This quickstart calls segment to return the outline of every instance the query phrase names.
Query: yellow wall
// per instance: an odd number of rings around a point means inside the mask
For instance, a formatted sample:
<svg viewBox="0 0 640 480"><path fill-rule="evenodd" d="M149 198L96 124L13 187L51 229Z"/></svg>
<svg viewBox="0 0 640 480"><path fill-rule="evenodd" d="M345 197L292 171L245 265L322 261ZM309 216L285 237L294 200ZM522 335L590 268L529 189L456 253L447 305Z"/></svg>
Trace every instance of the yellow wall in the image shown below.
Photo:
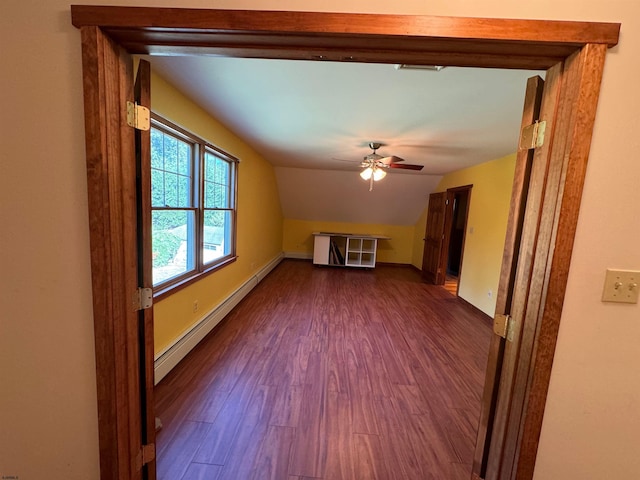
<svg viewBox="0 0 640 480"><path fill-rule="evenodd" d="M515 164L515 153L505 157L445 175L436 188L435 192L443 192L450 188L467 185L473 185L471 192L467 227L458 295L488 315L493 316L495 312L495 304L508 217L510 200ZM416 241L413 254L413 263L421 269L423 241ZM424 237L426 222L426 208L415 227L416 239Z"/></svg>
<svg viewBox="0 0 640 480"><path fill-rule="evenodd" d="M358 224L334 222L326 222L285 219L283 232L283 250L286 254L291 253L305 255L311 257L313 253L313 245L314 241L312 233L317 231L362 234L374 234L388 236L391 240L380 240L378 244L376 261L380 262L406 264L410 264L413 245L413 238L414 226L406 226L365 224Z"/></svg>
<svg viewBox="0 0 640 480"><path fill-rule="evenodd" d="M412 258L411 263L417 268L421 270L422 268L424 241L426 230L426 224L428 209L428 199L427 204L422 212L415 225L414 224Z"/></svg>
<svg viewBox="0 0 640 480"><path fill-rule="evenodd" d="M237 251L238 259L233 263L213 273L201 280L163 299L154 306L155 342L156 354L167 348L182 334L200 320L230 294L282 251L282 216L273 167L230 131L156 74L152 74L152 110L240 159L238 170ZM194 313L194 304L197 300L198 308Z"/></svg>

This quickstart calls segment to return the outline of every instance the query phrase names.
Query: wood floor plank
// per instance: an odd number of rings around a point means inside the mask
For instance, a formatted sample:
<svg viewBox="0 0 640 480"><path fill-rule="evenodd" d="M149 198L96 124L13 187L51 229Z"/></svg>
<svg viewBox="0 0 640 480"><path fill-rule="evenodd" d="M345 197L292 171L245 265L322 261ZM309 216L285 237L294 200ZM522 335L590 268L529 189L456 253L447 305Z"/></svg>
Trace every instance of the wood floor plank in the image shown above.
<svg viewBox="0 0 640 480"><path fill-rule="evenodd" d="M277 387L277 393L270 422L270 426L287 427L296 427L299 423L303 394L303 385L284 385Z"/></svg>
<svg viewBox="0 0 640 480"><path fill-rule="evenodd" d="M252 473L251 480L280 480L288 477L289 459L294 439L295 429L288 427L274 426L270 426L267 431L263 439Z"/></svg>
<svg viewBox="0 0 640 480"><path fill-rule="evenodd" d="M392 478L392 474L387 465L385 452L382 448L378 435L360 434L354 434L352 443L354 452L354 471L358 473L356 478L362 478L383 480Z"/></svg>
<svg viewBox="0 0 640 480"><path fill-rule="evenodd" d="M228 391L223 391L211 387L204 389L203 393L196 399L194 399L186 404L191 406L188 413L186 413L186 418L191 421L213 423L222 409L227 400L229 393Z"/></svg>
<svg viewBox="0 0 640 480"><path fill-rule="evenodd" d="M446 418L438 419L439 424L445 432L447 439L451 445L455 453L459 463L469 464L473 464L473 451L475 444L472 437L476 434L478 412L472 413L463 409L457 409Z"/></svg>
<svg viewBox="0 0 640 480"><path fill-rule="evenodd" d="M325 384L322 380L326 375L326 357L321 352L312 351L309 356L307 375L303 391L301 410L295 436L294 447L290 459L289 473L294 475L323 478L326 463L327 447L326 424L327 391Z"/></svg>
<svg viewBox="0 0 640 480"><path fill-rule="evenodd" d="M224 467L219 475L220 480L250 479L253 473L256 465L260 462L259 455L260 448L263 443L269 429L269 424L275 397L275 387L260 385L255 388L250 400L239 421L239 427L235 436L228 445L228 452L225 458Z"/></svg>
<svg viewBox="0 0 640 480"><path fill-rule="evenodd" d="M197 422L183 422L178 429L178 434L174 437L170 447L163 450L157 461L157 470L162 473L163 478L181 479L190 467L195 453L199 447L203 442L210 427L209 424Z"/></svg>
<svg viewBox="0 0 640 480"><path fill-rule="evenodd" d="M394 402L392 398L379 397L377 407L378 421L380 428L380 437L383 442L383 447L387 452L389 468L396 478L417 479L425 478L424 464L418 460L419 456L416 451L421 449L419 438L411 429L406 428L407 423L413 421L411 414L398 402Z"/></svg>
<svg viewBox="0 0 640 480"><path fill-rule="evenodd" d="M281 340L282 344L272 345L271 348L273 353L264 369L264 374L260 380L261 384L278 386L295 385L302 385L305 376L308 360L309 350L308 345L311 339L307 336L295 336L295 332L287 327L283 329L284 334Z"/></svg>
<svg viewBox="0 0 640 480"><path fill-rule="evenodd" d="M327 436L329 440L327 447L327 460L324 478L337 480L356 478L355 465L352 446L353 437L350 407L350 399L348 394L332 391L327 394Z"/></svg>
<svg viewBox="0 0 640 480"><path fill-rule="evenodd" d="M446 478L452 480L469 480L471 474L472 468L472 463L466 464L457 463L453 463L449 465L448 472Z"/></svg>
<svg viewBox="0 0 640 480"><path fill-rule="evenodd" d="M220 472L222 467L218 465L212 465L195 463L191 463L189 467L185 473L180 480L218 480Z"/></svg>
<svg viewBox="0 0 640 480"><path fill-rule="evenodd" d="M367 367L367 360L360 341L354 341L347 347L348 353L347 361L348 369L349 389L352 420L352 428L354 433L373 434L378 434L378 429L375 411L375 400L376 394L383 394L380 392L374 392L369 372L372 367Z"/></svg>
<svg viewBox="0 0 640 480"><path fill-rule="evenodd" d="M252 365L260 363L261 353L255 350L249 360L246 374L237 380L224 405L217 416L195 456L194 461L201 463L225 465L225 461L231 450L234 439L243 422L246 422L246 415L254 412L249 408L254 400L255 394L260 394L264 392L257 388L257 378L261 370L253 370Z"/></svg>
<svg viewBox="0 0 640 480"><path fill-rule="evenodd" d="M219 480L256 479L310 480L409 479L465 480L469 478L491 329L485 316L442 288L422 283L418 272L404 267L380 266L373 270L318 268L305 261L285 260L266 278L156 387L156 411L164 425L157 437L158 480L197 479Z"/></svg>
<svg viewBox="0 0 640 480"><path fill-rule="evenodd" d="M442 475L450 463L457 462L458 458L455 451L449 442L444 431L439 423L436 419L436 415L432 414L425 414L421 415L411 415L411 422L409 426L412 436L416 441L420 448L414 450L425 473L431 475L441 475L441 478L447 478Z"/></svg>
<svg viewBox="0 0 640 480"><path fill-rule="evenodd" d="M348 392L349 387L347 365L345 351L345 326L341 318L335 318L329 325L328 333L329 337L328 363L327 366L328 383L327 387L328 391L344 393Z"/></svg>

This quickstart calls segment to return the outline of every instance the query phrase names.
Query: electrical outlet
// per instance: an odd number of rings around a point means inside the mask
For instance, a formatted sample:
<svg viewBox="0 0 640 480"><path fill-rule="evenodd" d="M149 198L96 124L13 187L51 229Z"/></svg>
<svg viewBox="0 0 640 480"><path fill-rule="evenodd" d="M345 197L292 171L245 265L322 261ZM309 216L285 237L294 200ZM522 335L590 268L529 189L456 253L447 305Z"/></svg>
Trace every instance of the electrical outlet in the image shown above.
<svg viewBox="0 0 640 480"><path fill-rule="evenodd" d="M631 303L633 304L638 303L638 296L640 281L640 271L632 271L607 269L602 298L602 302Z"/></svg>
<svg viewBox="0 0 640 480"><path fill-rule="evenodd" d="M198 300L195 300L193 303L193 312L196 313L198 311L199 307Z"/></svg>

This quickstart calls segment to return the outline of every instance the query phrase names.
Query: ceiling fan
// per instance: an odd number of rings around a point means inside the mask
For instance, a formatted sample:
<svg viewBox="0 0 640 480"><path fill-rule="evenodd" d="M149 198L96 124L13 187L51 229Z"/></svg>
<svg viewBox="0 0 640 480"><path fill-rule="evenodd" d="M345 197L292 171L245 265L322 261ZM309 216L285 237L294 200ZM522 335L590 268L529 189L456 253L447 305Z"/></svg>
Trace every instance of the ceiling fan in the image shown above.
<svg viewBox="0 0 640 480"><path fill-rule="evenodd" d="M371 142L367 145L374 151L365 156L360 165L363 169L359 174L363 179L369 181L369 191L372 191L374 181L382 180L386 175L385 169L390 168L395 168L418 171L423 169L422 165L399 163L405 160L396 156L383 157L375 152L383 145L377 142Z"/></svg>

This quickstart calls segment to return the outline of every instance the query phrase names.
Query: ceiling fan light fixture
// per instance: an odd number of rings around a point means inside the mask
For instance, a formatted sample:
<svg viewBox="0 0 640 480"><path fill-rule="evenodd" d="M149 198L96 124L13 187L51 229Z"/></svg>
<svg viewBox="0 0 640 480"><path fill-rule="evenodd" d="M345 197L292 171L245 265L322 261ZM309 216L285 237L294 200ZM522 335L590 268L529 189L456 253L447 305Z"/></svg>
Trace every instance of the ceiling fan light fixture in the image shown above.
<svg viewBox="0 0 640 480"><path fill-rule="evenodd" d="M372 177L373 173L373 169L370 167L368 167L366 168L360 172L360 175L363 180L368 180Z"/></svg>
<svg viewBox="0 0 640 480"><path fill-rule="evenodd" d="M379 168L374 168L373 173L373 180L376 181L382 180L386 175L387 173L383 169Z"/></svg>

